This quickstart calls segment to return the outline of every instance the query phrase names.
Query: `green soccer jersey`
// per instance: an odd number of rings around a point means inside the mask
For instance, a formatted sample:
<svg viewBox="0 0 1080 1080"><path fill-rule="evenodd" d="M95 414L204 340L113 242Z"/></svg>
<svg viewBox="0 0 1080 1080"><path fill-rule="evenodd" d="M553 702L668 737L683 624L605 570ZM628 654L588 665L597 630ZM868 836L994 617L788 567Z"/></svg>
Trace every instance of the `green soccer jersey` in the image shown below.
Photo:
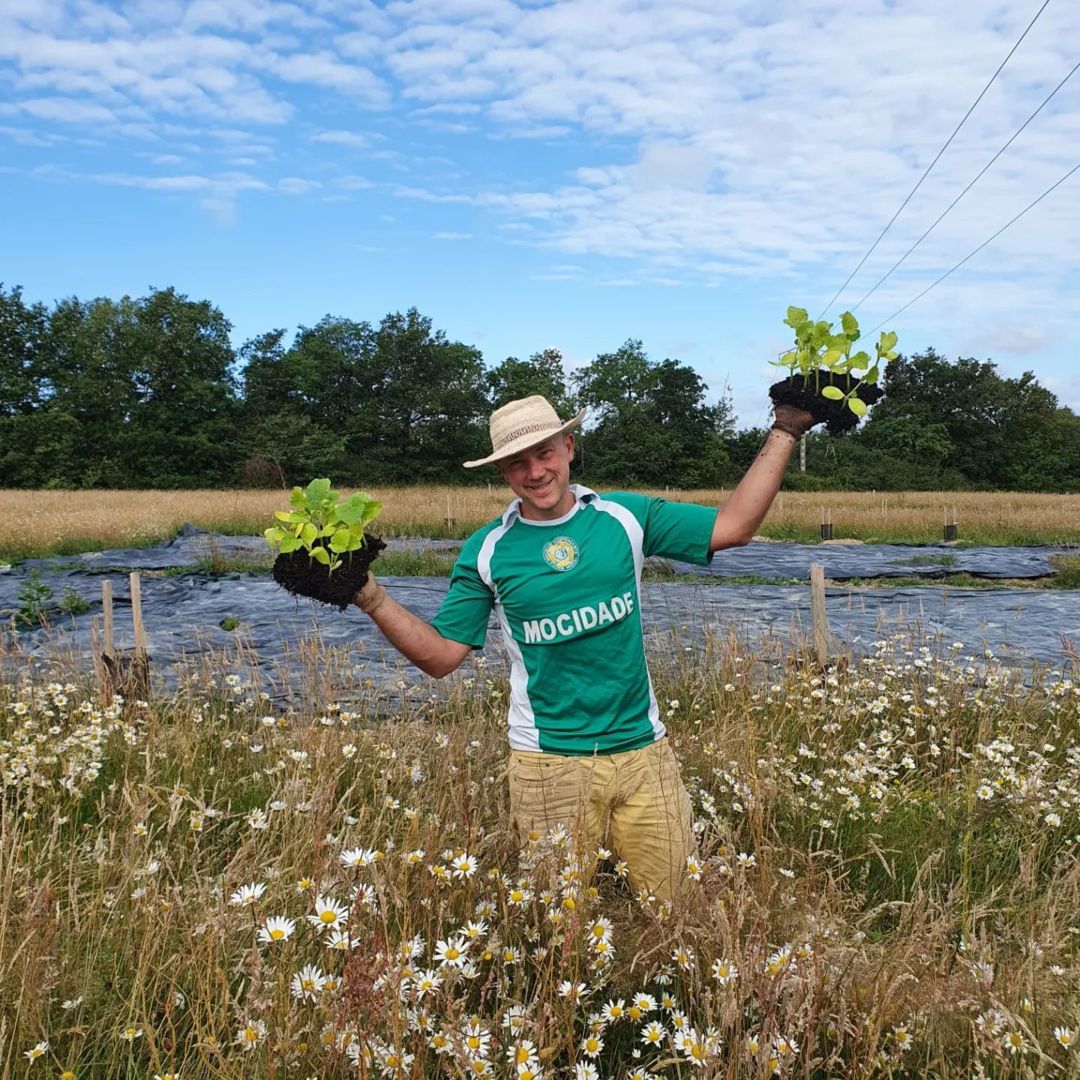
<svg viewBox="0 0 1080 1080"><path fill-rule="evenodd" d="M502 516L474 533L464 544L453 571L448 592L432 625L443 637L479 648L484 643L491 610L495 611L510 659L509 735L511 748L575 755L627 751L644 746L665 735L646 663L639 600L643 558L657 554L703 566L711 560L709 545L717 510L630 493L600 495L579 485L570 486L577 500L570 513L554 521L523 519L517 499Z"/></svg>

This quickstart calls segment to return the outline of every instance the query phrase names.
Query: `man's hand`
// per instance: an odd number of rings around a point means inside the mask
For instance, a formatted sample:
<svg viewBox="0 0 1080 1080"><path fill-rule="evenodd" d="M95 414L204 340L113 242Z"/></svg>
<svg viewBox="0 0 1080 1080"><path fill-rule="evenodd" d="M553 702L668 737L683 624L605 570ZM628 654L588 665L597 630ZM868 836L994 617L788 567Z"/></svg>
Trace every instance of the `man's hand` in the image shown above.
<svg viewBox="0 0 1080 1080"><path fill-rule="evenodd" d="M816 424L822 422L810 412L791 405L782 404L775 407L773 429L786 432L798 440Z"/></svg>
<svg viewBox="0 0 1080 1080"><path fill-rule="evenodd" d="M385 588L376 581L374 574L369 571L367 580L355 596L353 602L362 611L370 616L374 614L375 610L386 600L388 595Z"/></svg>

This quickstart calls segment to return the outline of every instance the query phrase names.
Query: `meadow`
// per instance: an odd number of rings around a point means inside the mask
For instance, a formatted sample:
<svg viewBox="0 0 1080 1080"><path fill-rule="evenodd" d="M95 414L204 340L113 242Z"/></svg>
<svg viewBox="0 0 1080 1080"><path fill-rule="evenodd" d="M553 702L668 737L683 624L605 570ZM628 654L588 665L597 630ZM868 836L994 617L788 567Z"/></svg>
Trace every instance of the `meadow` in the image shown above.
<svg viewBox="0 0 1080 1080"><path fill-rule="evenodd" d="M505 1078L509 1080L788 1077L1060 1077L1080 1071L1080 661L1022 674L959 642L878 641L863 659L818 669L804 647L712 636L690 650L673 638L650 657L656 693L694 804L698 848L674 905L635 890L616 854L561 832L520 842L510 825L505 775L507 682L478 657L440 686L403 667L391 692L356 677L347 697L327 697L327 686L348 685L349 654L311 640L295 709L280 708L223 655L181 670L174 693L107 700L76 657L44 663L0 652L0 1077L116 1078ZM0 548L6 557L155 543L187 520L224 533L257 533L283 500L281 492L0 492ZM957 505L962 537L999 542L1077 541L1076 496L782 495L761 533L816 540L822 506L830 506L837 537L863 530L863 539L940 539L941 504ZM461 536L503 509L503 488L381 490L385 534ZM720 503L723 492L685 492L668 496ZM428 571L445 571L445 556L424 554Z"/></svg>
<svg viewBox="0 0 1080 1080"><path fill-rule="evenodd" d="M25 666L0 687L0 1077L505 1077L511 1080L670 1077L1053 1077L1076 1074L1080 1015L1080 694L1076 671L1039 672L1028 684L957 643L876 642L867 660L822 671L791 655L715 638L693 652L672 644L653 664L657 694L694 802L699 853L686 867L685 894L670 908L633 889L614 853L584 847L562 832L519 845L509 827L504 773L506 682L474 661L438 697L420 676L421 705L358 688L350 700L324 700L314 679L296 712L277 711L240 676L208 666L188 672L170 698L103 702L89 679L75 670ZM342 660L327 649L312 670Z"/></svg>
<svg viewBox="0 0 1080 1080"><path fill-rule="evenodd" d="M925 543L942 540L944 519L956 513L960 542L995 545L1080 543L1080 495L967 492L847 492L805 493L780 492L759 532L763 538L817 542L823 510L831 514L835 538L874 542ZM127 546L144 546L167 540L185 521L225 535L258 535L271 522L275 510L287 505L287 494L278 490L104 491L35 491L0 489L0 560L40 555L60 555ZM371 493L384 503L377 526L383 535L461 538L503 512L511 495L502 483L472 488L425 486L372 489ZM730 492L719 490L649 492L673 499L720 506Z"/></svg>

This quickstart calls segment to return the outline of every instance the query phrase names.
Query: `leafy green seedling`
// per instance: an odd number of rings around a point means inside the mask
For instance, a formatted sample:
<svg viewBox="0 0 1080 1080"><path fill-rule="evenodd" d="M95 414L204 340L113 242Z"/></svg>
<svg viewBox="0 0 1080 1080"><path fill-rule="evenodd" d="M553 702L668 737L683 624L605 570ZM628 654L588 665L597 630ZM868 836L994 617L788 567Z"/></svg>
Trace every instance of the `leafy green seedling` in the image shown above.
<svg viewBox="0 0 1080 1080"><path fill-rule="evenodd" d="M847 407L860 418L866 414L868 404L859 397L858 390L862 385L877 385L883 363L897 358L896 346L898 338L895 332L882 332L875 347L876 355L873 359L864 349L852 354L851 350L860 337L858 322L850 311L841 315L841 332L835 333L831 322L810 320L805 309L789 306L784 323L795 331L795 347L771 364L789 369L791 377L800 373L807 382L813 376L816 389L827 399L846 403ZM823 388L820 384L822 372L836 376L849 376L850 389L846 392L829 381Z"/></svg>
<svg viewBox="0 0 1080 1080"><path fill-rule="evenodd" d="M380 512L382 504L364 492L356 492L343 502L338 492L332 490L330 479L314 479L304 488L294 487L290 497L291 511L276 511L275 516L281 524L265 529L264 536L271 549L278 549L283 555L304 549L311 558L325 565L331 574L342 565L342 556L357 550L366 545L365 530Z"/></svg>

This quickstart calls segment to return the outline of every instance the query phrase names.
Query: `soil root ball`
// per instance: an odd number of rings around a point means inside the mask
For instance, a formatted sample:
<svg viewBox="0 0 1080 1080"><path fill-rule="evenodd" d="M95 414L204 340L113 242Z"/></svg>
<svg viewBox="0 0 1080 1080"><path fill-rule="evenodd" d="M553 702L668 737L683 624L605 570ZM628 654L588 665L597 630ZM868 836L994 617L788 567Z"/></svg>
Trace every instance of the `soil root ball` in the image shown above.
<svg viewBox="0 0 1080 1080"><path fill-rule="evenodd" d="M330 574L326 566L315 560L304 550L278 555L272 570L274 580L293 595L304 596L344 611L367 581L370 566L379 553L387 546L379 537L368 536L364 547L343 556L341 565Z"/></svg>
<svg viewBox="0 0 1080 1080"><path fill-rule="evenodd" d="M809 411L817 420L825 422L827 431L834 436L853 430L861 419L850 409L845 401L835 401L821 396L820 390L829 384L838 388L847 394L855 384L850 375L835 375L824 371L816 376L794 375L769 387L769 396L775 405L790 405L802 410ZM869 406L877 402L883 395L882 389L876 384L864 384L858 388L857 396Z"/></svg>

